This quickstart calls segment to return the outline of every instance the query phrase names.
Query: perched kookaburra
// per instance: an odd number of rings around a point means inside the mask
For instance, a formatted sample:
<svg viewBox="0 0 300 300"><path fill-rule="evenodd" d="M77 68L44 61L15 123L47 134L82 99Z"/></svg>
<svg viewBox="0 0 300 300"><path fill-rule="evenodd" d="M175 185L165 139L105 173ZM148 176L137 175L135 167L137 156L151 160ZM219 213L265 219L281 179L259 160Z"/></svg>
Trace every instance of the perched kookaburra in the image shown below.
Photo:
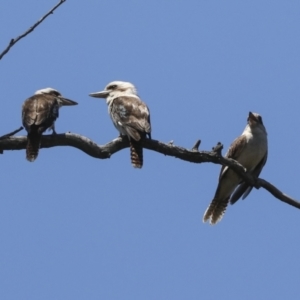
<svg viewBox="0 0 300 300"><path fill-rule="evenodd" d="M151 139L150 111L144 101L143 103L137 94L137 91L134 85L128 82L115 81L108 84L103 91L89 94L90 96L98 98L105 98L108 105L108 111L114 125L120 133L121 135L125 135L130 139L131 161L134 168L141 168L143 164L143 149L139 141L147 136Z"/></svg>
<svg viewBox="0 0 300 300"><path fill-rule="evenodd" d="M236 139L231 145L226 155L227 158L231 158L235 160L245 167L247 171L256 177L258 177L267 160L268 147L266 130L263 124L261 116L258 114L249 112L248 123L241 136ZM228 203L234 204L242 195L242 199L245 199L252 190L252 186L250 186L245 182L231 169L226 166L222 166L219 178L219 183L214 197L211 203L205 212L203 219L203 222L210 220L210 224L215 224L221 220L225 212Z"/></svg>
<svg viewBox="0 0 300 300"><path fill-rule="evenodd" d="M27 160L32 162L37 158L40 145L41 137L42 133L48 129L52 129L54 134L56 134L54 124L59 115L59 108L62 106L77 105L78 103L71 100L65 98L56 90L52 88L46 88L36 91L34 95L26 100L23 104L22 109L22 121L23 125L27 131L28 135L27 135L26 158Z"/></svg>

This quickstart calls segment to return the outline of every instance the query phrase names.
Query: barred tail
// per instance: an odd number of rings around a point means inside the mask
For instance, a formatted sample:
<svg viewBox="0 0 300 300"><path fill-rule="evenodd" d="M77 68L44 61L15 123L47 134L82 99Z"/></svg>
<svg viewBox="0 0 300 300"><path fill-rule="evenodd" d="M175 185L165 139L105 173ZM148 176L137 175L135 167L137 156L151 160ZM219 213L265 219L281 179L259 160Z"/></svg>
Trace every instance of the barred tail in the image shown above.
<svg viewBox="0 0 300 300"><path fill-rule="evenodd" d="M203 222L210 220L210 224L213 225L219 222L222 218L225 213L229 201L229 197L225 199L216 199L218 198L213 199L211 203L205 212L203 218Z"/></svg>
<svg viewBox="0 0 300 300"><path fill-rule="evenodd" d="M130 141L130 145L131 159L132 166L135 168L142 168L143 164L143 149L139 143L135 141Z"/></svg>
<svg viewBox="0 0 300 300"><path fill-rule="evenodd" d="M39 133L35 132L31 133L30 132L27 136L26 156L26 159L31 162L32 162L37 158L40 146L41 136Z"/></svg>

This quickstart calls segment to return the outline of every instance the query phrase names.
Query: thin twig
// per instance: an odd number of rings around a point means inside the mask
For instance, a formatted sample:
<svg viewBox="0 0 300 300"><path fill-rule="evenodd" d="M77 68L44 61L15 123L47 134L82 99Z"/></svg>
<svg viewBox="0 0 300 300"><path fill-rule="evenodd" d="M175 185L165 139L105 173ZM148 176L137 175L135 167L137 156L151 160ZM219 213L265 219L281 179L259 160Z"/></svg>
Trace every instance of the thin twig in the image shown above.
<svg viewBox="0 0 300 300"><path fill-rule="evenodd" d="M31 27L25 32L16 38L11 40L6 48L0 55L0 61L2 58L11 48L15 44L21 39L28 35L30 33L41 23L51 14L62 4L67 0L59 0L61 1L57 4L46 14L38 21Z"/></svg>
<svg viewBox="0 0 300 300"><path fill-rule="evenodd" d="M159 141L151 139L145 139L141 141L143 148L150 150L169 156L175 157L185 161L196 163L213 163L227 166L231 168L246 182L251 186L258 188L262 187L272 194L276 198L296 208L300 209L300 204L299 202L283 193L269 182L261 178L256 178L249 174L241 164L234 160L223 157L221 153L223 146L220 142L214 147L212 151L200 151L190 150L168 143L163 143ZM125 148L129 148L129 142L127 137L119 137L104 145L99 145L87 137L77 134L68 132L64 134L48 135L42 135L41 148L48 148L60 146L69 146L74 147L95 158L102 159L110 158L113 154ZM7 150L21 150L26 148L27 140L26 136L12 136L9 138L0 139L0 151Z"/></svg>
<svg viewBox="0 0 300 300"><path fill-rule="evenodd" d="M201 143L201 140L197 140L193 147L192 146L192 151L196 151L195 152L199 151L199 147Z"/></svg>
<svg viewBox="0 0 300 300"><path fill-rule="evenodd" d="M283 193L275 187L275 186L263 179L260 178L257 180L259 185L268 191L275 197L280 200L290 205L299 209L300 209L300 203L294 199Z"/></svg>
<svg viewBox="0 0 300 300"><path fill-rule="evenodd" d="M24 129L23 128L22 125L20 128L13 131L9 133L2 136L0 136L0 140L1 140L5 139L14 135Z"/></svg>

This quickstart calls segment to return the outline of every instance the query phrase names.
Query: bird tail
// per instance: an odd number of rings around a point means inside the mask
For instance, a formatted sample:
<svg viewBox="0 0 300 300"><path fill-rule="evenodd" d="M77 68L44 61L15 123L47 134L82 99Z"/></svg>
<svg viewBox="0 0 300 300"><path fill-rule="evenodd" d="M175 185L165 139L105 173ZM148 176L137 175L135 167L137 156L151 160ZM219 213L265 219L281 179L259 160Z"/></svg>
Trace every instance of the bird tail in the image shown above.
<svg viewBox="0 0 300 300"><path fill-rule="evenodd" d="M203 222L210 220L210 224L213 225L214 225L220 221L225 213L229 201L229 197L226 198L221 200L217 198L214 198L209 206L206 210L203 217Z"/></svg>
<svg viewBox="0 0 300 300"><path fill-rule="evenodd" d="M139 142L133 141L131 139L130 144L131 162L133 167L136 168L142 168L143 164L143 149Z"/></svg>
<svg viewBox="0 0 300 300"><path fill-rule="evenodd" d="M27 138L26 155L26 159L31 162L32 162L37 158L40 146L41 138L41 134L40 134L36 132L30 132L32 133L28 133Z"/></svg>

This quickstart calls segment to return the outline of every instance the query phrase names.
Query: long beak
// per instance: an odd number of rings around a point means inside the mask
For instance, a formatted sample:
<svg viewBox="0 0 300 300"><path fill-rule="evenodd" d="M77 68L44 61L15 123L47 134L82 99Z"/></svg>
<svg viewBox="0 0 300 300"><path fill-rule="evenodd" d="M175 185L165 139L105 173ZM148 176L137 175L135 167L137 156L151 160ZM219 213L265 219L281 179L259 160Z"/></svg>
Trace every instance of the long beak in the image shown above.
<svg viewBox="0 0 300 300"><path fill-rule="evenodd" d="M67 106L78 105L78 103L72 100L65 98L61 97L60 99L61 101L61 105L63 106Z"/></svg>
<svg viewBox="0 0 300 300"><path fill-rule="evenodd" d="M257 122L257 119L255 115L251 112L249 112L249 119L250 119Z"/></svg>
<svg viewBox="0 0 300 300"><path fill-rule="evenodd" d="M108 94L109 96L109 91L99 91L101 92L90 93L89 96L97 98L107 98Z"/></svg>

